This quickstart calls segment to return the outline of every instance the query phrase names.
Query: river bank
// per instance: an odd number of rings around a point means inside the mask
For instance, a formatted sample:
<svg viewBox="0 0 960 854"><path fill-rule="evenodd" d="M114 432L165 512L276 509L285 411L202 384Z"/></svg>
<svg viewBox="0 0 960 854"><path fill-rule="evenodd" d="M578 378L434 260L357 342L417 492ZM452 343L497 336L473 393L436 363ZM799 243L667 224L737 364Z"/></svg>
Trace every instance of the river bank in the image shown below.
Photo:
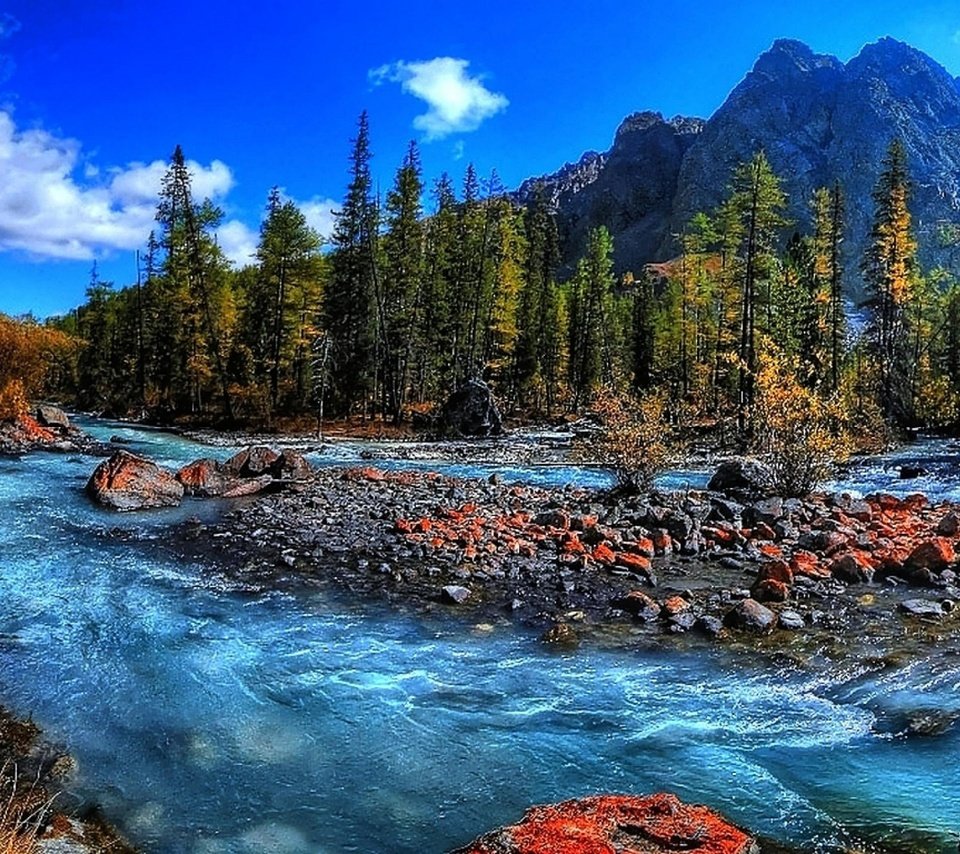
<svg viewBox="0 0 960 854"><path fill-rule="evenodd" d="M8 854L101 854L135 854L135 850L104 819L95 807L79 804L72 808L68 805L72 800L63 790L75 765L73 758L65 751L45 741L34 722L18 719L0 705L0 850Z"/></svg>
<svg viewBox="0 0 960 854"><path fill-rule="evenodd" d="M188 501L181 508L127 516L89 506L82 489L93 462L68 455L39 455L6 471L15 514L0 535L10 556L48 548L30 537L43 524L51 556L16 561L3 582L2 629L19 637L3 654L3 684L15 688L18 709L44 708L45 726L72 709L59 736L78 746L90 789L149 851L338 850L346 837L365 850L420 851L429 833L439 853L519 816L527 806L595 792L676 790L685 800L710 803L742 826L801 843L800 850L839 851L838 839L868 838L885 851L937 851L953 797L932 797L926 767L938 744L950 755L956 740L951 718L924 719L923 710L953 708L929 697L931 677L917 673L925 655L949 654L949 633L939 642L891 610L884 625L906 627L894 641L909 648L886 658L868 641L864 657L852 617L830 646L823 626L757 635L736 632L720 643L694 629L676 633L662 607L674 594L684 599L694 571L732 573L729 588L749 591L761 562L744 559L741 570L672 546L649 559L658 583L591 558L600 544L628 555L623 536L590 546L590 567L560 566L558 543L572 532L582 544L594 514L599 533L620 531L594 490L543 488L419 473L327 470L283 493L235 502ZM129 435L130 446L175 468L203 450L153 434ZM662 605L652 622L609 606L610 583L641 591ZM486 517L496 553L478 561L462 560L460 538ZM865 686L908 677L922 685L894 703L864 698ZM49 595L52 647L18 615ZM535 642L558 618L581 637L581 648ZM897 786L896 803L887 802L890 775L907 754L918 781ZM392 573L408 564L422 569L423 596L411 596ZM532 599L514 611L506 583L528 584ZM230 513L250 511L255 528L234 527ZM836 816L842 827L868 826L864 834L842 833L821 816ZM560 510L572 517L555 526L534 516ZM442 590L449 585L471 589L463 605ZM353 567L352 548L377 545ZM822 799L822 767L828 756L832 774ZM399 550L388 560L376 561L381 547ZM532 558L522 553L523 539L538 546ZM620 513L632 519L641 509L625 503ZM555 597L583 597L569 608ZM240 792L220 783L243 778ZM935 679L952 679L938 664ZM76 669L77 649L88 664Z"/></svg>

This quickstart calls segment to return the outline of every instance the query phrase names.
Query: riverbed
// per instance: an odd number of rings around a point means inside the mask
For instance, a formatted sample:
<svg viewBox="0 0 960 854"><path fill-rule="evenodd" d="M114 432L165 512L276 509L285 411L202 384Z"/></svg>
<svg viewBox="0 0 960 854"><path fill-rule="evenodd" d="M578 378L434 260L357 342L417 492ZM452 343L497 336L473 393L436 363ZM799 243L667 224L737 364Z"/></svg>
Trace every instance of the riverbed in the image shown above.
<svg viewBox="0 0 960 854"><path fill-rule="evenodd" d="M921 709L960 711L960 657L946 649L924 648L908 661L882 664L853 655L835 667L771 663L727 648L548 651L534 635L505 622L479 627L457 616L407 614L324 590L269 591L246 586L208 564L177 562L162 546L168 528L190 516L216 516L217 502L189 502L177 510L119 516L93 507L82 493L93 459L37 453L0 463L0 699L68 745L79 762L70 790L102 804L108 816L145 852L426 852L443 852L498 824L515 820L528 805L598 792L670 792L715 807L740 824L803 850L827 852L858 839L894 851L955 852L960 825L960 726L932 737L904 736L901 722ZM958 452L946 441L907 452L924 458L930 474L913 483L898 481L899 456L853 467L835 488L953 494ZM574 466L478 466L417 459L391 463L543 484L603 485L609 476L598 470ZM102 440L119 434L134 449L171 466L205 455L226 458L230 448L205 448L169 434L95 423L88 428ZM310 458L316 464L344 464L363 458L362 443L342 443ZM702 484L703 471L673 472L665 485Z"/></svg>

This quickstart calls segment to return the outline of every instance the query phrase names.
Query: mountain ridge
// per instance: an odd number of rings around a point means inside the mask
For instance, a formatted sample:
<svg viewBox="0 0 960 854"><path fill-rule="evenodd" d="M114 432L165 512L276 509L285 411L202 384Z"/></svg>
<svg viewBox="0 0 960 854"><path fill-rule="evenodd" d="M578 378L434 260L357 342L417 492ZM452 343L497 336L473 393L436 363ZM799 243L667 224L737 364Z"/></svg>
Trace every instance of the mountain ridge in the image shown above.
<svg viewBox="0 0 960 854"><path fill-rule="evenodd" d="M851 294L860 295L859 265L866 243L873 209L872 192L890 141L898 136L906 147L913 188L911 207L921 247L921 261L926 267L943 266L960 271L960 248L942 239L943 233L960 227L960 81L926 53L888 36L868 44L846 63L794 39L776 39L707 120L678 116L668 119L653 111L633 112L620 123L609 151L587 153L553 173L523 182L515 195L522 201L529 200L539 186L558 216L566 273L582 251L590 227L604 224L614 236L616 269L639 271L645 264L673 257L678 250L676 236L694 213L715 208L726 192L733 168L763 148L790 198L789 214L801 231L810 225L810 200L815 189L840 180L848 199L848 232L844 258Z"/></svg>

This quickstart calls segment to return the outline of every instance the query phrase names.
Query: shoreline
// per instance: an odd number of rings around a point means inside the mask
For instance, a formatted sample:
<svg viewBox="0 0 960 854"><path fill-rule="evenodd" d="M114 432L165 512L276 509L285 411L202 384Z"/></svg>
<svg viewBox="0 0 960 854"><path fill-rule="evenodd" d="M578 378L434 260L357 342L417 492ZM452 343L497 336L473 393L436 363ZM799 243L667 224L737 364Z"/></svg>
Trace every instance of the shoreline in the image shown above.
<svg viewBox="0 0 960 854"><path fill-rule="evenodd" d="M64 794L69 795L69 781L75 762L69 753L45 740L39 727L30 720L22 720L0 704L0 850L31 852L57 851L66 854L137 854L135 850L103 816L97 805L80 803L76 809L67 811L57 802Z"/></svg>

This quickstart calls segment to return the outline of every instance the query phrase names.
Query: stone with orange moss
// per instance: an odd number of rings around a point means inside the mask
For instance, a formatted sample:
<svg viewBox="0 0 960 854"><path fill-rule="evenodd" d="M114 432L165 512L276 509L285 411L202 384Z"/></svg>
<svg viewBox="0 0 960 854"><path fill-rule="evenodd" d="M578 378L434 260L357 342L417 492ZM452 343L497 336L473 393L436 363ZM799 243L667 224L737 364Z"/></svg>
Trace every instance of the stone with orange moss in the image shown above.
<svg viewBox="0 0 960 854"><path fill-rule="evenodd" d="M709 807L685 804L672 794L661 793L645 797L617 795L598 796L530 808L519 823L489 833L451 854L652 854L694 850L701 854L755 854L760 850L752 836L728 822Z"/></svg>
<svg viewBox="0 0 960 854"><path fill-rule="evenodd" d="M184 486L168 471L147 459L122 450L115 453L95 469L86 486L86 491L96 502L113 509L124 511L175 506L179 505L184 495Z"/></svg>

